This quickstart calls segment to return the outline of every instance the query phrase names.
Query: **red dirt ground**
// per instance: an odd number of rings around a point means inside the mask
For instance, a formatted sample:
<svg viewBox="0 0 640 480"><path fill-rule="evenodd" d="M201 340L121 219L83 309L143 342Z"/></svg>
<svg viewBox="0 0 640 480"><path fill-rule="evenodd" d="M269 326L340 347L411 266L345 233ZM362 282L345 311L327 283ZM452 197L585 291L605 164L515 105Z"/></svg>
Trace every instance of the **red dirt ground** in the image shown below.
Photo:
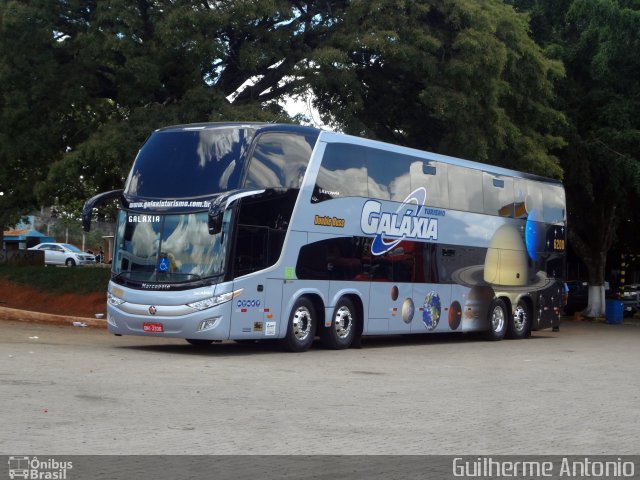
<svg viewBox="0 0 640 480"><path fill-rule="evenodd" d="M0 279L0 306L5 307L53 314L93 318L96 313L106 313L106 293L80 294L60 294L44 293L24 285L14 284Z"/></svg>

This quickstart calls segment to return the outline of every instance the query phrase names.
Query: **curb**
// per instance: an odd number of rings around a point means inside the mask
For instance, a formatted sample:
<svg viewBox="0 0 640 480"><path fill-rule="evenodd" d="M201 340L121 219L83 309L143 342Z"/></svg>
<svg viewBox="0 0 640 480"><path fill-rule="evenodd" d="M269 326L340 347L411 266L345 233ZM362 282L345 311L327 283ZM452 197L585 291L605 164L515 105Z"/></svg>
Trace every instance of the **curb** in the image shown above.
<svg viewBox="0 0 640 480"><path fill-rule="evenodd" d="M4 307L0 307L0 320L22 322L27 323L66 326L74 326L74 322L79 322L87 327L105 329L107 328L106 320L102 319L97 319L82 317L77 317L51 314L21 310Z"/></svg>

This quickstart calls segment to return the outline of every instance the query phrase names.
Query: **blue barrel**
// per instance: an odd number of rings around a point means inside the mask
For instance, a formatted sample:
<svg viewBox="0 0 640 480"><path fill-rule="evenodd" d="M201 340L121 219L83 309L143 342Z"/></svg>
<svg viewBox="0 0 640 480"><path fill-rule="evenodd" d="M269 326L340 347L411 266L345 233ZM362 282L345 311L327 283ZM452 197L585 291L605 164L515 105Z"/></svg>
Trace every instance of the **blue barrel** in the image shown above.
<svg viewBox="0 0 640 480"><path fill-rule="evenodd" d="M611 324L621 324L623 320L624 305L622 301L616 300L606 300L606 306L605 311L606 323Z"/></svg>

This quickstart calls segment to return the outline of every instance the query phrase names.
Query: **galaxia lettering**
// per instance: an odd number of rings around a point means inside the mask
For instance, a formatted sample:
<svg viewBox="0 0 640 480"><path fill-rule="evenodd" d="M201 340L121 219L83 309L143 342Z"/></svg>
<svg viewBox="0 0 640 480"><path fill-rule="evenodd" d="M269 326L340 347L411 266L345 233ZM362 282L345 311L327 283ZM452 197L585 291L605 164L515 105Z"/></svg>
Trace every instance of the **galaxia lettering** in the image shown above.
<svg viewBox="0 0 640 480"><path fill-rule="evenodd" d="M426 216L424 205L426 198L426 188L420 187L412 192L393 213L384 211L381 203L374 200L367 200L363 207L361 218L361 229L366 234L375 236L371 246L372 255L381 255L391 250L403 239L438 240L438 219Z"/></svg>
<svg viewBox="0 0 640 480"><path fill-rule="evenodd" d="M129 215L128 218L128 222L131 223L155 223L160 222L160 216L156 215Z"/></svg>

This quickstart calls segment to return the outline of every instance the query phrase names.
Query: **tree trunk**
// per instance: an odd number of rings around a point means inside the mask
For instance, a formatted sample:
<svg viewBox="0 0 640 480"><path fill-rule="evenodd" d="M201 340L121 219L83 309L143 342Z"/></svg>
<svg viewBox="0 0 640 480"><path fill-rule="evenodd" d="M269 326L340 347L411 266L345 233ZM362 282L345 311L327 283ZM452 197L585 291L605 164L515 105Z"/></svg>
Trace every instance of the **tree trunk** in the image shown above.
<svg viewBox="0 0 640 480"><path fill-rule="evenodd" d="M592 285L590 284L588 288L588 305L582 313L585 317L595 318L605 316L605 290L604 285Z"/></svg>
<svg viewBox="0 0 640 480"><path fill-rule="evenodd" d="M582 313L585 317L593 318L605 316L605 290L604 286L605 280L606 255L611 243L610 236L605 235L604 241L591 244L586 242L574 232L569 229L569 234L570 240L574 249L583 260L588 270L588 305Z"/></svg>

